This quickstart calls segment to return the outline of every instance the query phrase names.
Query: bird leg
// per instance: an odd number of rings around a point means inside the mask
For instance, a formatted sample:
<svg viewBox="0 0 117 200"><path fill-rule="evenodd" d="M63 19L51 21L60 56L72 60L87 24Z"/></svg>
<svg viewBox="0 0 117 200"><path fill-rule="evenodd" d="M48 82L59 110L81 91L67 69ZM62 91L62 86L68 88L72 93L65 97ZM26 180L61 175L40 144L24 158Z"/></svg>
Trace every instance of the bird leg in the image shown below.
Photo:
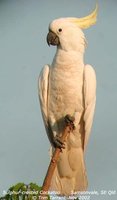
<svg viewBox="0 0 117 200"><path fill-rule="evenodd" d="M61 137L60 136L56 136L54 139L53 143L55 148L65 149L65 143L61 141Z"/></svg>
<svg viewBox="0 0 117 200"><path fill-rule="evenodd" d="M75 128L75 125L74 124L75 118L72 116L68 114L65 116L65 122L66 126L70 126L69 127L72 132Z"/></svg>
<svg viewBox="0 0 117 200"><path fill-rule="evenodd" d="M74 130L75 129L75 125L74 124L75 118L72 116L68 114L67 114L64 119L65 125L65 127L69 127L69 132ZM55 148L59 148L62 149L60 150L65 149L65 142L62 141L60 135L59 137L58 135L54 137L53 144Z"/></svg>

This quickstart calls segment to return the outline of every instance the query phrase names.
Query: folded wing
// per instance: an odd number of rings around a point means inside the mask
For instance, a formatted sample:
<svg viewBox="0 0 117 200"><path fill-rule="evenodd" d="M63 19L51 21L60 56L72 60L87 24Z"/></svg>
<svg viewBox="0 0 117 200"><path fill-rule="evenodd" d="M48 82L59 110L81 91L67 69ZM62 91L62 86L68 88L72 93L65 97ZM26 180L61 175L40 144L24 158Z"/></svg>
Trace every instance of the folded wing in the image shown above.
<svg viewBox="0 0 117 200"><path fill-rule="evenodd" d="M38 89L40 104L42 114L44 123L45 125L46 131L49 139L52 144L53 136L53 134L51 128L49 124L48 117L48 98L49 82L49 66L47 65L44 67L43 68L40 74L38 84Z"/></svg>
<svg viewBox="0 0 117 200"><path fill-rule="evenodd" d="M92 66L88 65L85 66L84 75L84 102L85 106L84 119L84 127L85 131L84 146L84 151L85 151L88 141L92 125L94 113L96 100L96 77L95 72Z"/></svg>

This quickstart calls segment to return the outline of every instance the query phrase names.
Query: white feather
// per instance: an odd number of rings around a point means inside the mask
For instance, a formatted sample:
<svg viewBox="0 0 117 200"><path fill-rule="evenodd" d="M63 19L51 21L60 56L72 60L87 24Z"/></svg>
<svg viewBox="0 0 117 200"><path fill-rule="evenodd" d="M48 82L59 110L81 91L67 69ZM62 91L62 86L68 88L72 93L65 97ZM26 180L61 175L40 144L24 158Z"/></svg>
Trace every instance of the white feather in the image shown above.
<svg viewBox="0 0 117 200"><path fill-rule="evenodd" d="M41 108L44 121L47 133L51 144L53 144L53 140L55 135L61 135L63 132L63 121L66 114L69 114L75 117L75 125L76 127L74 131L70 133L66 140L66 147L61 154L51 182L50 190L60 191L61 195L65 195L67 196L71 194L71 191L82 191L87 189L87 178L84 159L84 151L87 145L92 124L95 105L96 94L96 82L95 73L93 69L90 65L84 65L83 59L83 55L85 47L85 38L83 33L81 29L74 25L64 19L54 20L50 26L51 31L57 34L59 38L60 42L60 46L57 47L57 51L51 66L46 65L42 71L39 78L39 95ZM57 31L60 27L63 31L60 35Z"/></svg>
<svg viewBox="0 0 117 200"><path fill-rule="evenodd" d="M50 69L49 65L45 65L42 70L39 77L38 84L38 91L40 103L41 110L42 114L45 127L48 137L51 143L52 143L53 138L53 134L51 128L49 124L48 117L48 97L49 81L49 71L50 71L49 67Z"/></svg>
<svg viewBox="0 0 117 200"><path fill-rule="evenodd" d="M93 120L94 113L96 100L96 77L95 72L91 65L86 65L84 69L84 94L85 108L84 117L85 127L85 131L84 146L84 150L85 152L86 148L88 142L91 129Z"/></svg>

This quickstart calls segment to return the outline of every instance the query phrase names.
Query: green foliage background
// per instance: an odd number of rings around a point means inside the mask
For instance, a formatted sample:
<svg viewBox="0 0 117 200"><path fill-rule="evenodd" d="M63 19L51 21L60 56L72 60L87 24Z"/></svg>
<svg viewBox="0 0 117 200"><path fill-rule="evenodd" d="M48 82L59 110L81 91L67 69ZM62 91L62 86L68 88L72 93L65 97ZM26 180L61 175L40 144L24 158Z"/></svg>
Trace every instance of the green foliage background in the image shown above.
<svg viewBox="0 0 117 200"><path fill-rule="evenodd" d="M23 183L19 183L9 188L5 196L1 197L0 196L0 200L35 200L39 199L39 194L41 190L41 187L34 183L31 183L27 185ZM48 195L48 200L50 200L50 198Z"/></svg>

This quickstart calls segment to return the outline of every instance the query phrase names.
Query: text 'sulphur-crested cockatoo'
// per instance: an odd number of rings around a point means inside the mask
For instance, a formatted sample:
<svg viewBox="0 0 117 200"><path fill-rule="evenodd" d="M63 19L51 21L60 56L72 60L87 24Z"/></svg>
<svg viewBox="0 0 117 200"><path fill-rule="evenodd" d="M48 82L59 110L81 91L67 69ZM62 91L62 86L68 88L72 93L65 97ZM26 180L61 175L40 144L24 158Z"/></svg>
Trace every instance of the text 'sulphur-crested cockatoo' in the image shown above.
<svg viewBox="0 0 117 200"><path fill-rule="evenodd" d="M83 59L86 42L82 29L87 28L96 23L97 11L97 5L96 8L90 15L82 18L62 18L54 20L49 26L49 32L47 36L47 41L49 45L57 45L57 50L51 65L45 65L40 74L39 79L39 96L42 113L44 122L49 139L54 150L55 146L62 148L63 146L59 138L63 132L64 117L67 115L73 116L75 119L74 123L75 129L69 135L66 140L65 144L65 148L63 148L52 179L50 190L59 191L61 195L65 195L67 196L71 194L71 192L78 191L83 191L87 189L87 178L84 159L84 153L88 141L93 119L95 105L96 99L96 78L94 70L91 65L85 64Z"/></svg>

